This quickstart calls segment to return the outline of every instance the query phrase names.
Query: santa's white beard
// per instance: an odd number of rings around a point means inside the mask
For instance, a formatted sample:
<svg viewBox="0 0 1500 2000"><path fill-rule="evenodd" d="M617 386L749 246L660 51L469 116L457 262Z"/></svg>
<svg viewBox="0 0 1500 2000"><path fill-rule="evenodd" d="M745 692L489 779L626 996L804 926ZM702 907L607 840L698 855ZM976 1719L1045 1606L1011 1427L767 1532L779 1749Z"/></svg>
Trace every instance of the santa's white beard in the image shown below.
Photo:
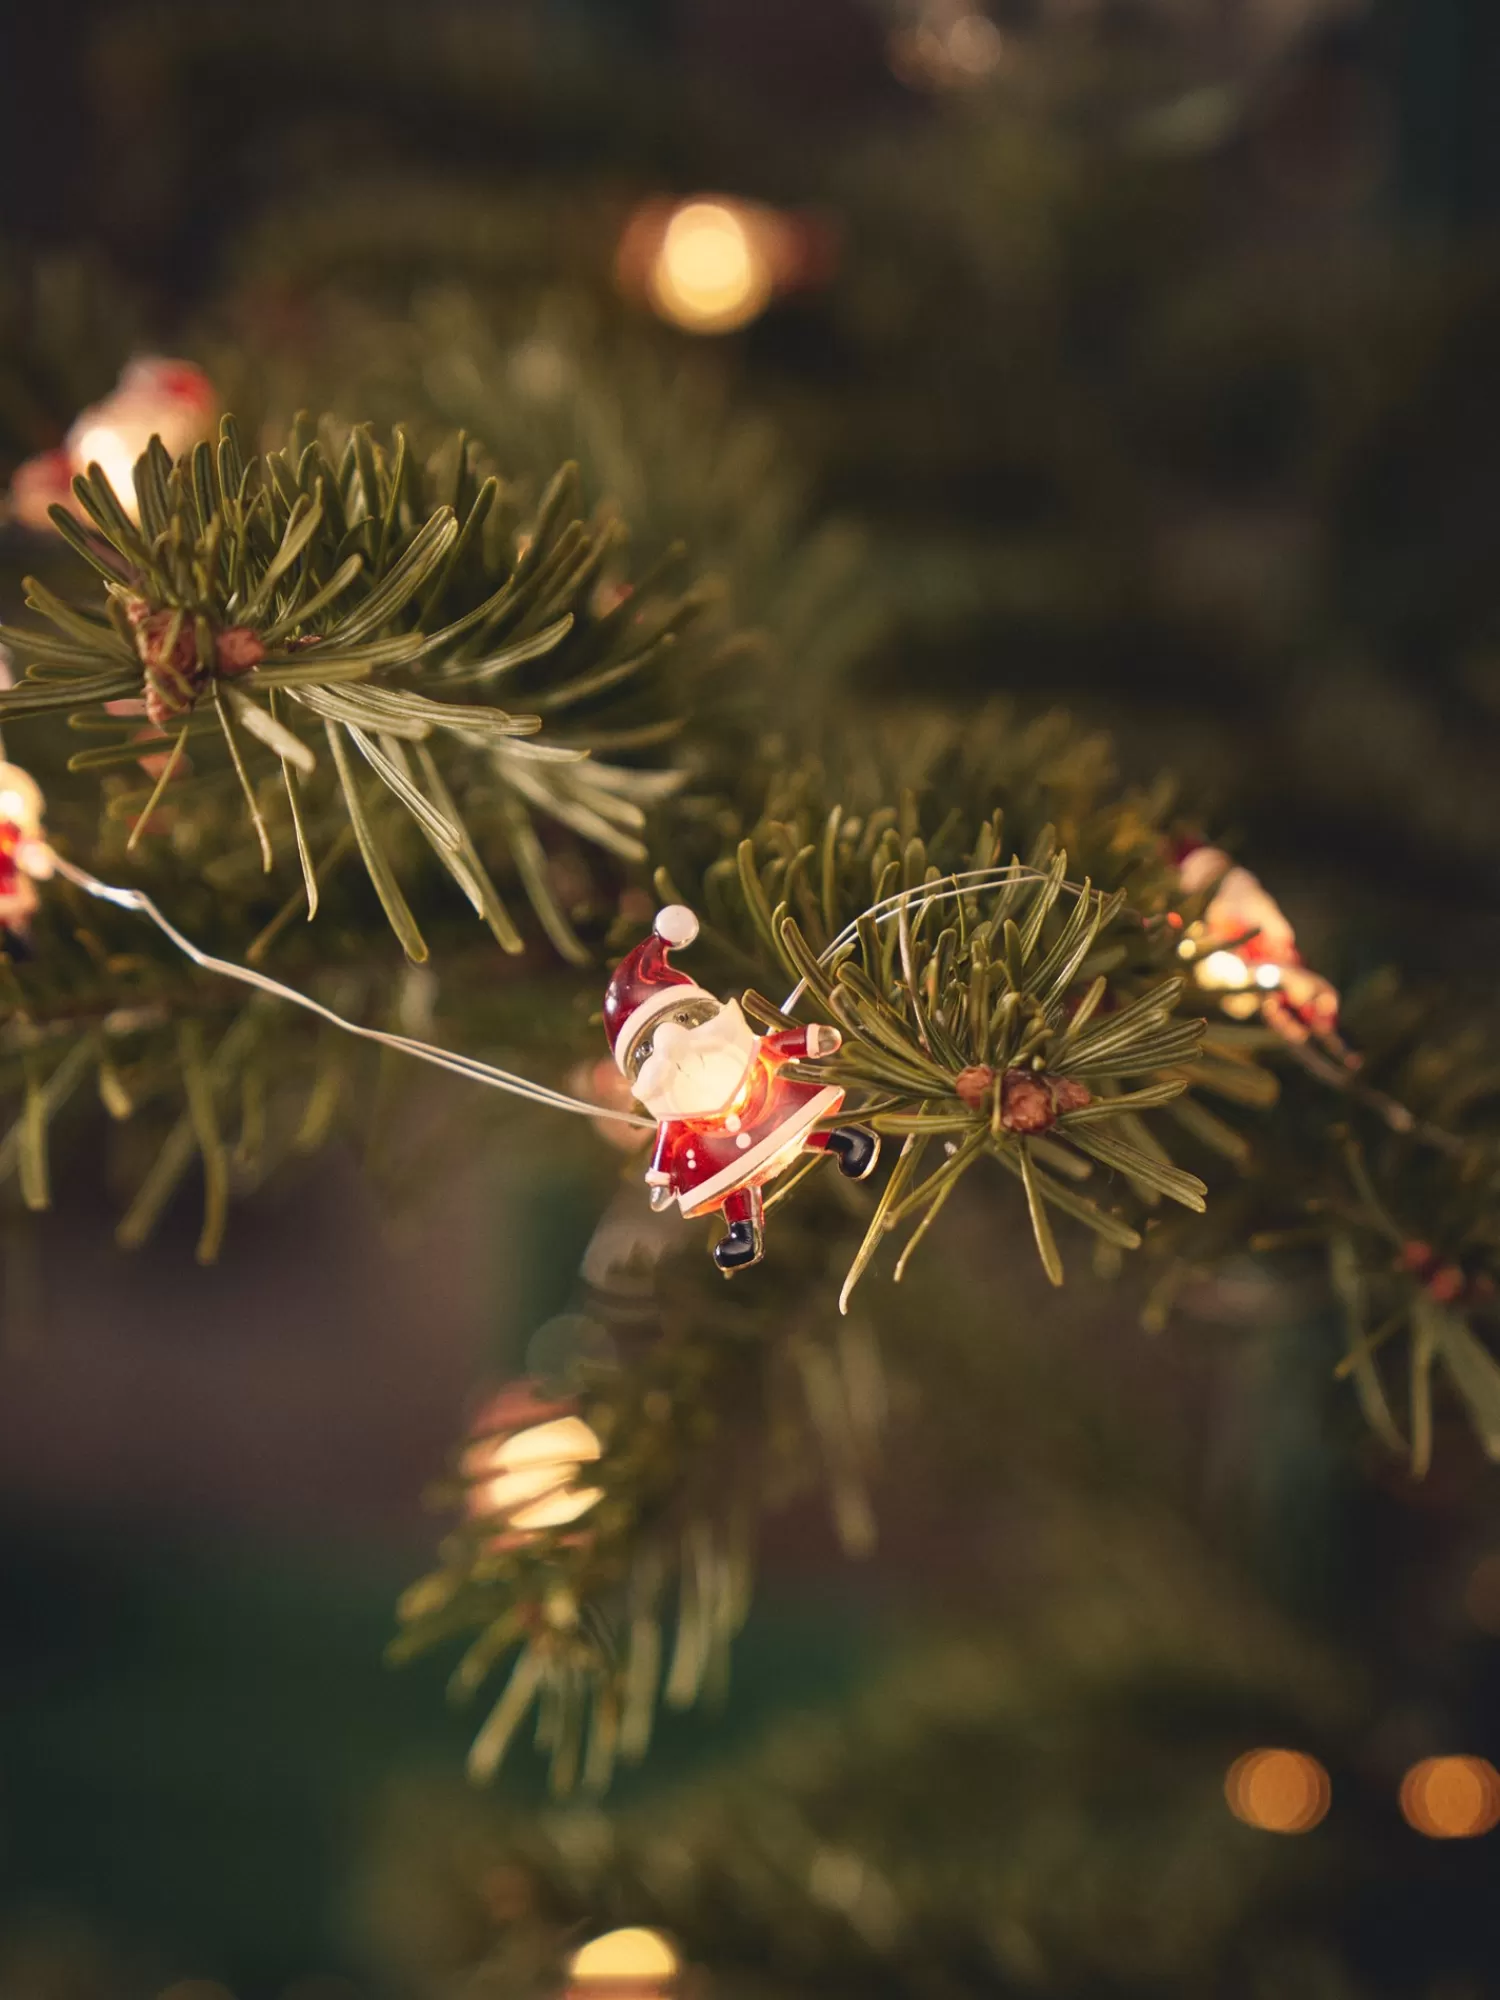
<svg viewBox="0 0 1500 2000"><path fill-rule="evenodd" d="M652 1052L635 1082L635 1095L658 1120L710 1116L727 1108L744 1082L759 1043L736 1002L728 1002L713 1019L690 1028L676 1022L665 1022L655 1033Z"/></svg>

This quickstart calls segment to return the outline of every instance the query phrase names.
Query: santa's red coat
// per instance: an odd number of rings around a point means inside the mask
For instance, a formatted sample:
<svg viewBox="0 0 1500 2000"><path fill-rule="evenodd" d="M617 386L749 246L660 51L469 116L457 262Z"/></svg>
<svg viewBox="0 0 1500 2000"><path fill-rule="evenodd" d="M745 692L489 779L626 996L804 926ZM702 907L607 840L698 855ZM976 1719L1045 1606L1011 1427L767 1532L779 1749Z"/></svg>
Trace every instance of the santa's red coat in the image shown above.
<svg viewBox="0 0 1500 2000"><path fill-rule="evenodd" d="M717 1211L734 1192L766 1183L784 1170L801 1151L809 1134L835 1118L845 1096L842 1089L794 1080L781 1074L784 1064L808 1058L806 1029L797 1029L760 1038L745 1085L727 1110L708 1117L662 1121L647 1181L676 1199L685 1217Z"/></svg>
<svg viewBox="0 0 1500 2000"><path fill-rule="evenodd" d="M30 877L19 865L19 851L32 836L24 826L7 819L0 819L0 926L21 924L36 908L37 894Z"/></svg>

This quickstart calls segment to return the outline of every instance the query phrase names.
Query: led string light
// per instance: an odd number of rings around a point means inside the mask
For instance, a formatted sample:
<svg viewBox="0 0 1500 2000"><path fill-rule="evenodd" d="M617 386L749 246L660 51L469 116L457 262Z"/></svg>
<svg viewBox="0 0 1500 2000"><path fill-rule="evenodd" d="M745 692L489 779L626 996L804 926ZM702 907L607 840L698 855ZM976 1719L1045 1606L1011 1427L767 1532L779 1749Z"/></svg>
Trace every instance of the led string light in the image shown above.
<svg viewBox="0 0 1500 2000"><path fill-rule="evenodd" d="M93 898L147 918L180 951L202 969L293 1004L356 1037L420 1059L470 1080L551 1109L654 1132L657 1123L648 1117L581 1099L478 1059L407 1036L355 1023L307 994L254 969L205 952L177 929L144 891L108 884L53 851L50 858L54 872ZM919 895L921 905L954 897L976 887L1052 879L1043 872L1016 862L1000 867L960 872L922 891L904 890L873 905L867 914L879 924L898 914L900 905ZM823 963L857 934L857 923L850 923L819 956ZM806 990L801 980L783 1005L788 1012ZM1061 887L1075 894L1086 893L1084 885L1064 881Z"/></svg>
<svg viewBox="0 0 1500 2000"><path fill-rule="evenodd" d="M354 1036L431 1063L454 1074L548 1108L641 1130L656 1130L654 1119L574 1096L480 1060L414 1038L357 1024L302 992L243 965L207 954L181 933L143 891L109 885L48 848L51 870L93 898L146 917L187 957L205 971L249 986L308 1011ZM1369 1106L1395 1130L1455 1157L1467 1151L1463 1139L1413 1115L1404 1105L1365 1084L1352 1071L1305 1048L1289 1043L1284 1052L1310 1073ZM1014 861L981 869L958 871L920 888L906 888L880 900L862 914L879 924L898 918L904 906L919 915L928 905L952 900L971 891L1054 879L1042 870ZM817 957L822 967L858 936L858 918L845 926ZM788 1014L807 993L806 978L799 980L781 1005ZM1058 888L1075 896L1104 894L1088 885L1065 879Z"/></svg>

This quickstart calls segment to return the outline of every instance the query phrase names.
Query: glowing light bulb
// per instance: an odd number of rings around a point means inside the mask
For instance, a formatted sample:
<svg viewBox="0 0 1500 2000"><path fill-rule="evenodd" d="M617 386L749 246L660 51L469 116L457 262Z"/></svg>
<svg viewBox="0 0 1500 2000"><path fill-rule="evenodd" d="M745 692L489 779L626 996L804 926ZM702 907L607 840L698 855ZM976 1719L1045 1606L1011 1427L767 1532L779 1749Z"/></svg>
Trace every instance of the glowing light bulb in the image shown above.
<svg viewBox="0 0 1500 2000"><path fill-rule="evenodd" d="M1244 959L1234 952L1223 950L1216 950L1211 952L1196 965L1195 975L1198 985L1206 990L1234 991L1243 989L1249 982L1249 969Z"/></svg>
<svg viewBox="0 0 1500 2000"><path fill-rule="evenodd" d="M604 1496L603 1488L576 1484L580 1468L602 1457L601 1443L589 1425L577 1416L567 1415L532 1425L507 1436L478 1442L464 1453L463 1469L471 1481L466 1504L471 1518L482 1521L500 1518L512 1532L527 1534L570 1524L592 1509Z"/></svg>
<svg viewBox="0 0 1500 2000"><path fill-rule="evenodd" d="M1500 1823L1500 1774L1488 1760L1472 1756L1443 1756L1424 1759L1406 1773L1399 1792L1402 1815L1416 1831L1430 1838L1468 1838L1483 1835Z"/></svg>
<svg viewBox="0 0 1500 2000"><path fill-rule="evenodd" d="M666 2000L675 1990L681 1962L672 1944L661 1932L632 1926L612 1932L591 1941L573 1955L568 1968L570 2000L628 2000Z"/></svg>
<svg viewBox="0 0 1500 2000"><path fill-rule="evenodd" d="M39 833L43 811L43 802L40 788L25 770L14 764L0 763L0 820L19 827L33 838Z"/></svg>
<svg viewBox="0 0 1500 2000"><path fill-rule="evenodd" d="M648 293L659 314L688 331L705 334L730 332L756 318L772 297L772 267L758 230L745 211L720 201L692 201L676 209L667 224L649 276Z"/></svg>
<svg viewBox="0 0 1500 2000"><path fill-rule="evenodd" d="M1225 1797L1232 1813L1246 1824L1263 1831L1292 1835L1308 1832L1323 1820L1331 1802L1331 1784L1325 1768L1313 1757L1295 1750L1265 1748L1249 1751L1235 1761L1225 1778Z"/></svg>
<svg viewBox="0 0 1500 2000"><path fill-rule="evenodd" d="M68 435L65 447L72 472L81 473L98 464L131 519L138 519L133 467L156 435L174 460L211 434L217 409L217 395L207 377L191 363L160 356L138 356L128 363L112 393L80 414Z"/></svg>
<svg viewBox="0 0 1500 2000"><path fill-rule="evenodd" d="M139 518L134 485L134 468L136 461L149 442L151 431L132 427L124 430L108 423L95 423L81 430L72 447L75 464L83 472L96 463L102 469L126 511L134 521Z"/></svg>

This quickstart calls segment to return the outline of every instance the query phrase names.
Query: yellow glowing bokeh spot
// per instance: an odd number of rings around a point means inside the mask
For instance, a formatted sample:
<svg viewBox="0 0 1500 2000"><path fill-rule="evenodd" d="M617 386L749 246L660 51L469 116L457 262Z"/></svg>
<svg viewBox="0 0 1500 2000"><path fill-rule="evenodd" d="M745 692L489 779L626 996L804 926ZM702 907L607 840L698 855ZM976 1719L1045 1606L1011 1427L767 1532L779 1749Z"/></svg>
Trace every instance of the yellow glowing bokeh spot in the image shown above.
<svg viewBox="0 0 1500 2000"><path fill-rule="evenodd" d="M1472 1756L1443 1756L1425 1759L1409 1769L1402 1783L1399 1799L1403 1816L1416 1831L1430 1838L1467 1838L1486 1834L1500 1822L1500 1774L1488 1760Z"/></svg>
<svg viewBox="0 0 1500 2000"><path fill-rule="evenodd" d="M581 1947L569 1961L568 1972L572 1991L580 1996L596 1993L603 1996L622 1990L668 1995L681 1965L672 1943L662 1934L647 1928L631 1927L610 1932Z"/></svg>
<svg viewBox="0 0 1500 2000"><path fill-rule="evenodd" d="M132 521L138 521L139 516L134 484L134 468L137 460L149 443L152 432L149 424L118 428L108 423L99 423L86 428L78 439L74 452L74 461L81 469L96 464L101 468Z"/></svg>
<svg viewBox="0 0 1500 2000"><path fill-rule="evenodd" d="M464 1468L471 1477L479 1475L467 1498L472 1518L504 1517L513 1530L528 1533L571 1524L604 1498L603 1488L575 1483L583 1465L601 1458L602 1446L592 1429L578 1416L568 1415L528 1427L507 1437L479 1442L465 1453Z"/></svg>
<svg viewBox="0 0 1500 2000"><path fill-rule="evenodd" d="M1234 991L1242 989L1250 983L1251 973L1246 961L1237 954L1226 950L1214 950L1205 956L1195 967L1195 975L1198 985L1206 990Z"/></svg>
<svg viewBox="0 0 1500 2000"><path fill-rule="evenodd" d="M1317 1759L1299 1751L1264 1747L1246 1753L1235 1761L1225 1778L1225 1796L1231 1810L1242 1822L1261 1830L1281 1834L1299 1834L1311 1831L1326 1815L1332 1798L1329 1775Z"/></svg>
<svg viewBox="0 0 1500 2000"><path fill-rule="evenodd" d="M688 332L724 333L745 325L763 311L774 291L771 260L754 224L726 203L698 200L679 206L667 223L650 272L648 289L653 305L662 316Z"/></svg>

